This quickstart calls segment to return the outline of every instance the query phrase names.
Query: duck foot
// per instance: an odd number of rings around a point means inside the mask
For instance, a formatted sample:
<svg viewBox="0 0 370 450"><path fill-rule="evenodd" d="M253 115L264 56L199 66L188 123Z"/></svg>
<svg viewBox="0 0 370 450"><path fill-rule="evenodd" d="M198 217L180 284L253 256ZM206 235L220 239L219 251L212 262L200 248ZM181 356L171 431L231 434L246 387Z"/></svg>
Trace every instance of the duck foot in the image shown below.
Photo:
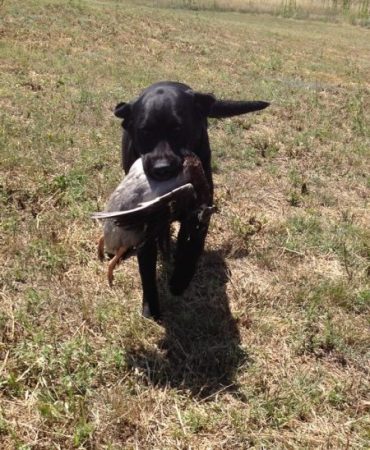
<svg viewBox="0 0 370 450"><path fill-rule="evenodd" d="M113 285L113 272L117 264L119 264L119 263L121 259L128 249L125 247L120 247L117 251L115 255L110 262L108 266L108 282L110 287L114 286Z"/></svg>

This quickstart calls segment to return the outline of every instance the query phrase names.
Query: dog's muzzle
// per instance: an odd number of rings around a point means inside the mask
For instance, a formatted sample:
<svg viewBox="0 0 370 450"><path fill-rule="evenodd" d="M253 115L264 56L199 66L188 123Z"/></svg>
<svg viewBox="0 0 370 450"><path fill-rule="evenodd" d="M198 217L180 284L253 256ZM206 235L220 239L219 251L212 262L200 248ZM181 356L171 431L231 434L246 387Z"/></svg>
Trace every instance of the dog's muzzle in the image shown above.
<svg viewBox="0 0 370 450"><path fill-rule="evenodd" d="M177 175L180 169L177 165L172 164L169 162L163 159L164 160L158 160L154 163L152 168L151 169L151 173L153 177L154 178L161 181L166 180L173 177Z"/></svg>
<svg viewBox="0 0 370 450"><path fill-rule="evenodd" d="M172 152L166 152L166 154L158 154L158 151L155 151L144 155L143 160L144 171L148 174L147 175L158 181L164 181L169 179L178 175L182 169L182 158L178 156Z"/></svg>

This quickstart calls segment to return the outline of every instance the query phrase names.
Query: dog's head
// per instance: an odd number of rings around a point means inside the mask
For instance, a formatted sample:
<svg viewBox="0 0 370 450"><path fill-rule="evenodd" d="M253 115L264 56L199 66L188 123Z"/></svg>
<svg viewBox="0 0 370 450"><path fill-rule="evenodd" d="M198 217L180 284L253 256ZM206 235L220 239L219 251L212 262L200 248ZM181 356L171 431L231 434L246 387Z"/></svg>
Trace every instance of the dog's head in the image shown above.
<svg viewBox="0 0 370 450"><path fill-rule="evenodd" d="M269 104L262 102L231 102L219 101L211 94L205 94L194 91L184 84L171 82L159 82L144 90L137 100L129 103L120 103L116 106L114 114L123 120L122 124L131 138L136 153L142 157L144 170L148 176L158 180L165 180L177 175L181 171L184 155L190 151L199 155L197 150L201 147L202 136L207 123L207 117L226 117L263 108Z"/></svg>
<svg viewBox="0 0 370 450"><path fill-rule="evenodd" d="M146 89L137 100L131 103L119 103L114 112L116 116L123 119L123 126L132 138L136 151L142 156L144 169L148 176L158 180L164 180L176 176L181 169L184 155L187 151L194 151L201 134L202 125L215 99L213 95L196 93L180 84L170 83L159 83Z"/></svg>

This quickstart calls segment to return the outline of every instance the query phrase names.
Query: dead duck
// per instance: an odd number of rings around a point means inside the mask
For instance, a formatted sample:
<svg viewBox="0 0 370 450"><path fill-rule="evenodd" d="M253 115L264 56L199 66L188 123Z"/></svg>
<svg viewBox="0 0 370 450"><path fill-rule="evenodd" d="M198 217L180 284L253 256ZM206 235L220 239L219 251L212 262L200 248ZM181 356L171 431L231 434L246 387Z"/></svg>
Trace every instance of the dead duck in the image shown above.
<svg viewBox="0 0 370 450"><path fill-rule="evenodd" d="M91 218L104 220L103 235L99 240L98 247L98 258L103 261L105 252L112 258L108 266L108 282L112 287L113 279L113 272L117 264L131 253L149 238L158 235L167 224L178 219L187 214L198 214L200 221L208 220L210 214L214 212L214 208L209 206L210 198L210 189L203 170L201 162L194 153L185 154L182 171L176 177L163 181L157 181L145 175L141 157L135 162L128 173L110 196L105 211L93 214Z"/></svg>

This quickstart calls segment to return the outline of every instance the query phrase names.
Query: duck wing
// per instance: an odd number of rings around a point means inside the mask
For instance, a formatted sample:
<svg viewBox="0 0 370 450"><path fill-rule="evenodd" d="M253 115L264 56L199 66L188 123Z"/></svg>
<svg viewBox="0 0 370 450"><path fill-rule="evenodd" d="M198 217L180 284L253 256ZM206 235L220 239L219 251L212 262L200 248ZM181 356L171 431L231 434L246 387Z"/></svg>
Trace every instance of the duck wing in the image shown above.
<svg viewBox="0 0 370 450"><path fill-rule="evenodd" d="M123 227L134 227L142 224L165 220L176 220L188 211L191 211L195 203L196 195L192 183L188 183L150 201L140 203L135 208L123 211L99 212L92 214L92 219L113 219L116 224Z"/></svg>

